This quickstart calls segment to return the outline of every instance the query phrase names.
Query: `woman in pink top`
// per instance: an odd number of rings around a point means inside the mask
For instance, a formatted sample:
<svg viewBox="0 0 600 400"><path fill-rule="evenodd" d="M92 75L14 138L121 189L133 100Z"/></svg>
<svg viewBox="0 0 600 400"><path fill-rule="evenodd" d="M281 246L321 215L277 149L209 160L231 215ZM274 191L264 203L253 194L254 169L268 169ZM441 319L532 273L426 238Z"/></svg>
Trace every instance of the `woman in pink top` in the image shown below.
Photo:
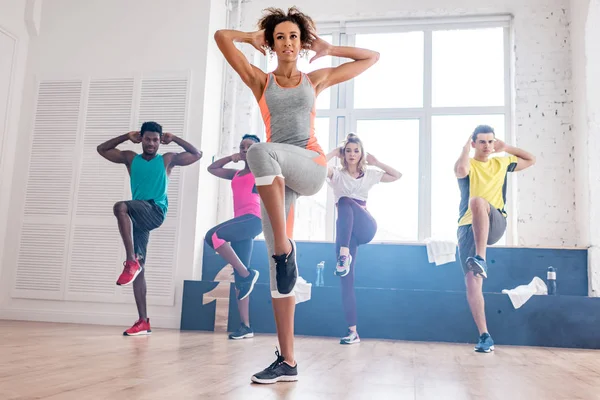
<svg viewBox="0 0 600 400"><path fill-rule="evenodd" d="M249 148L255 143L261 142L256 135L244 135L240 144L238 153L220 159L212 163L208 168L209 173L221 178L231 180L234 204L234 218L218 225L208 231L205 237L205 242L227 261L234 269L234 275L241 326L239 330L229 335L230 339L240 339L254 337L249 321L249 296L259 276L259 272L248 268L252 252L254 238L262 232L260 198L256 189L255 179L246 162L246 155ZM223 168L227 163L245 161L245 168L241 170Z"/></svg>

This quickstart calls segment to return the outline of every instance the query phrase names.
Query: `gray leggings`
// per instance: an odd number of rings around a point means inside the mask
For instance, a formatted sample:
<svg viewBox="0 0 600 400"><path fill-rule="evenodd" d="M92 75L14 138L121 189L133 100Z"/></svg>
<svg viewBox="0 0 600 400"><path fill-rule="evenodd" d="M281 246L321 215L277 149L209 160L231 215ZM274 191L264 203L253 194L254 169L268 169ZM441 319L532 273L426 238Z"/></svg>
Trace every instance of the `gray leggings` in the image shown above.
<svg viewBox="0 0 600 400"><path fill-rule="evenodd" d="M247 161L251 171L255 177L256 186L271 185L276 177L282 177L285 181L285 193L284 197L286 222L286 230L288 237L292 238L293 234L294 215L296 201L299 196L311 196L317 193L322 187L326 178L327 170L324 157L316 152L292 145L279 143L256 143L249 148L247 155ZM269 217L264 207L264 203L261 202L262 222L264 235L270 263L270 286L272 297L286 297L294 295L294 291L287 295L283 295L278 292L276 282L275 261L270 256L274 254L274 236Z"/></svg>

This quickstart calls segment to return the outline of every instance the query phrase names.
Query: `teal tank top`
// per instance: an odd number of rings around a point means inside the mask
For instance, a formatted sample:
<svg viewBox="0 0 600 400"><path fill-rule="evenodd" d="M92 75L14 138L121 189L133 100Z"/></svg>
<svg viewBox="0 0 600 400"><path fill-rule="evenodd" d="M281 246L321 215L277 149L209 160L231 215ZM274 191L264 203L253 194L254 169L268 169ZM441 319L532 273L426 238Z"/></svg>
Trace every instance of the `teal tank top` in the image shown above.
<svg viewBox="0 0 600 400"><path fill-rule="evenodd" d="M165 169L163 156L158 154L148 162L140 155L135 156L130 167L130 183L133 200L143 200L148 201L152 200L162 209L165 216L168 208L168 201L167 192L169 180Z"/></svg>

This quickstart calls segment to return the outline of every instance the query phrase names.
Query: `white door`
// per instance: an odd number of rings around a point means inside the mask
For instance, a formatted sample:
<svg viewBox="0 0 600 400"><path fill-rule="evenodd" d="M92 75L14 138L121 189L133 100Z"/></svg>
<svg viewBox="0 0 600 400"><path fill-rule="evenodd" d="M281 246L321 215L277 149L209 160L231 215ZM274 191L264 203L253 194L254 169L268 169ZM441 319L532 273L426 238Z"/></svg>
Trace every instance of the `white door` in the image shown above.
<svg viewBox="0 0 600 400"><path fill-rule="evenodd" d="M0 168L2 165L3 145L8 124L8 113L9 101L11 93L12 70L14 58L15 40L0 29Z"/></svg>

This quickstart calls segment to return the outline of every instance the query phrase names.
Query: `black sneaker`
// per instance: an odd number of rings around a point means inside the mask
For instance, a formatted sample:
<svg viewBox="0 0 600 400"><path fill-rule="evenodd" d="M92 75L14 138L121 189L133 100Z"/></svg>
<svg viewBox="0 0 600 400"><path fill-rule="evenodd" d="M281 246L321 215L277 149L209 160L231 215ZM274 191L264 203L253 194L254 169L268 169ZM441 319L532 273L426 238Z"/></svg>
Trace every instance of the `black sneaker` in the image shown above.
<svg viewBox="0 0 600 400"><path fill-rule="evenodd" d="M293 250L287 255L274 255L272 256L276 263L276 279L278 292L285 295L290 293L294 288L298 274L296 260L296 245L293 240L289 239Z"/></svg>
<svg viewBox="0 0 600 400"><path fill-rule="evenodd" d="M238 286L238 300L242 300L249 296L253 289L255 284L258 279L259 275L258 271L252 269L248 269L249 273L250 273L248 277L241 279Z"/></svg>
<svg viewBox="0 0 600 400"><path fill-rule="evenodd" d="M256 383L265 384L270 384L278 382L293 382L298 380L297 365L293 367L283 361L285 360L278 350L276 351L277 359L271 365L262 371L252 376L251 380Z"/></svg>
<svg viewBox="0 0 600 400"><path fill-rule="evenodd" d="M236 340L255 337L252 329L242 323L240 327L237 331L232 333L229 335L229 339Z"/></svg>

